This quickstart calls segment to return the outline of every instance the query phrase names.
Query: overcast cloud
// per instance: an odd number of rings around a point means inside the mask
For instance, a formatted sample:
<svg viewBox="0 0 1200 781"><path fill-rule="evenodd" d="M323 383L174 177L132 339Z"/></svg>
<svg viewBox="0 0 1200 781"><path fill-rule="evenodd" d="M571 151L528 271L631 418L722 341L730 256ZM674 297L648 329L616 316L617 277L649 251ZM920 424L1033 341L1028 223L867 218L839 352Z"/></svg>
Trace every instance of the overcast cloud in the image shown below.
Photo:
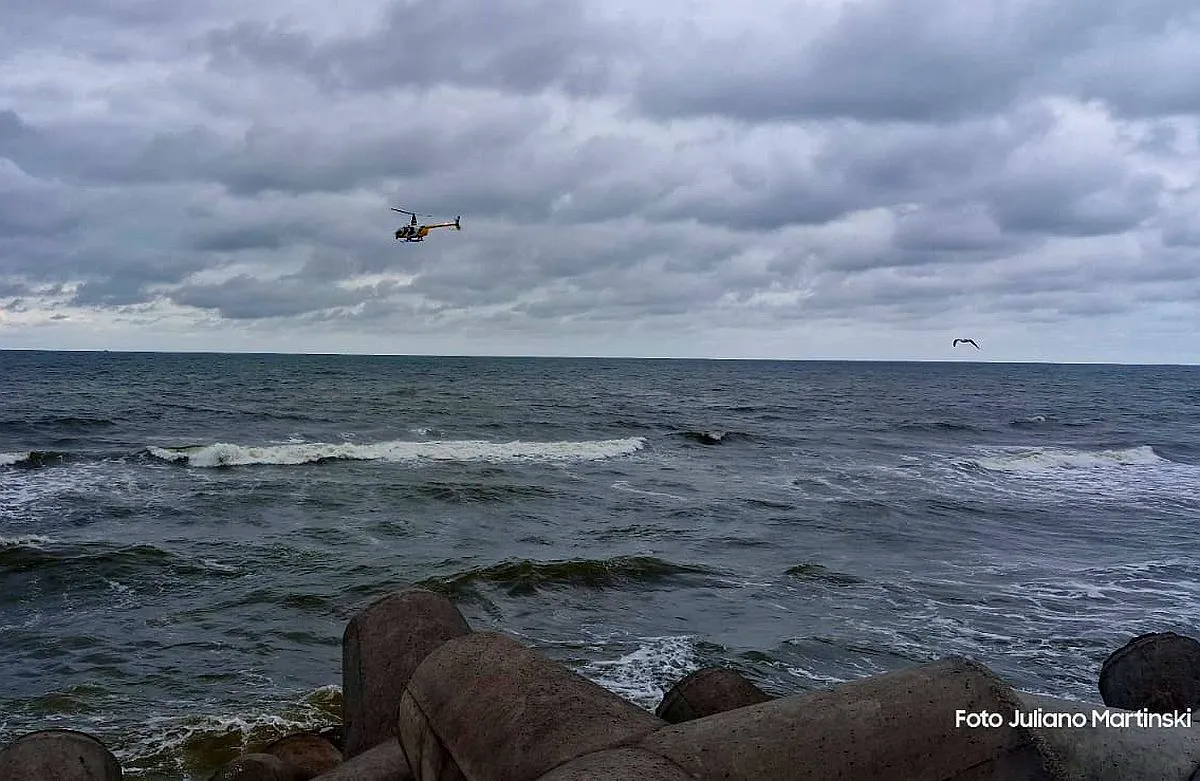
<svg viewBox="0 0 1200 781"><path fill-rule="evenodd" d="M1200 7L1184 0L820 0L731 4L709 0L479 0L310 2L5 0L0 30L0 347L406 353L1200 362L1200 189ZM422 244L396 243L391 234L403 220L389 205L462 222L462 232L436 231ZM973 336L985 349L970 356L949 346L955 336Z"/></svg>

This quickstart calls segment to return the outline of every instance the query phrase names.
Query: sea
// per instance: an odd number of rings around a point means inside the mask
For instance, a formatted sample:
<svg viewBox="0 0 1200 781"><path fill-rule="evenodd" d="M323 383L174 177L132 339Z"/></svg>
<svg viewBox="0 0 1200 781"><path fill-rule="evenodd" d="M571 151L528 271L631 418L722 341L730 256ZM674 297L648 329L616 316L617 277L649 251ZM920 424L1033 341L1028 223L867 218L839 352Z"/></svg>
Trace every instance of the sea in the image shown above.
<svg viewBox="0 0 1200 781"><path fill-rule="evenodd" d="M337 723L341 708L341 640L349 618L389 591L420 585L449 596L475 629L504 632L649 710L687 673L712 664L736 668L774 696L800 693L952 656L971 657L1029 692L1099 703L1098 676L1103 659L1135 635L1158 630L1200 636L1200 368L1168 366L513 358L0 351L0 746L29 731L58 727L84 730L106 741L131 779L205 779L222 763L285 733Z"/></svg>

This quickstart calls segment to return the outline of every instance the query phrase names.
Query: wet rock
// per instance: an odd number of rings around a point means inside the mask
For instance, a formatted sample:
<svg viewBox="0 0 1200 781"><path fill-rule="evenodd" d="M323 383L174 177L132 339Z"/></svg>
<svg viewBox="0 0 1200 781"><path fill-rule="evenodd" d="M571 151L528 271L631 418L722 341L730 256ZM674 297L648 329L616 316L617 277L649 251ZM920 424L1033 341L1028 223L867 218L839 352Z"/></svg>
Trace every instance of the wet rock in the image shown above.
<svg viewBox="0 0 1200 781"><path fill-rule="evenodd" d="M470 633L470 627L454 605L445 597L423 589L411 589L385 596L370 604L350 621L343 635L344 757L349 759L395 736L397 709L401 695L413 672L426 656L449 639Z"/></svg>
<svg viewBox="0 0 1200 781"><path fill-rule="evenodd" d="M414 776L409 768L407 760L397 738L392 738L344 762L333 769L317 777L316 781L414 781Z"/></svg>
<svg viewBox="0 0 1200 781"><path fill-rule="evenodd" d="M656 715L665 721L674 724L769 701L771 697L733 669L712 667L698 670L685 677L669 690L656 710Z"/></svg>
<svg viewBox="0 0 1200 781"><path fill-rule="evenodd" d="M972 728L956 724L957 711L999 713L1006 725L1020 705L1014 691L986 668L963 659L950 660L844 684L832 690L781 698L662 728L643 740L638 747L664 757L696 778L732 781L830 781L834 779L904 779L908 781L1069 781L1061 767L1034 734L1015 728Z"/></svg>
<svg viewBox="0 0 1200 781"><path fill-rule="evenodd" d="M301 781L296 770L277 757L263 753L247 753L224 765L211 776L209 781Z"/></svg>
<svg viewBox="0 0 1200 781"><path fill-rule="evenodd" d="M342 753L327 739L315 733L299 733L280 738L264 748L262 753L277 757L295 771L296 781L309 781L320 774L331 770L343 762Z"/></svg>
<svg viewBox="0 0 1200 781"><path fill-rule="evenodd" d="M0 752L0 781L121 781L123 774L118 761L102 742L88 734L72 730L57 729L33 732L20 737Z"/></svg>
<svg viewBox="0 0 1200 781"><path fill-rule="evenodd" d="M401 700L398 729L400 740L415 775L422 781L465 779L472 781L530 781L569 761L591 753L632 743L666 724L662 720L506 636L489 632L480 632L450 640L429 655L416 670Z"/></svg>
<svg viewBox="0 0 1200 781"><path fill-rule="evenodd" d="M1134 638L1107 658L1101 668L1099 687L1103 702L1108 706L1131 710L1145 709L1158 713L1194 710L1200 706L1200 642L1173 632L1145 634Z"/></svg>

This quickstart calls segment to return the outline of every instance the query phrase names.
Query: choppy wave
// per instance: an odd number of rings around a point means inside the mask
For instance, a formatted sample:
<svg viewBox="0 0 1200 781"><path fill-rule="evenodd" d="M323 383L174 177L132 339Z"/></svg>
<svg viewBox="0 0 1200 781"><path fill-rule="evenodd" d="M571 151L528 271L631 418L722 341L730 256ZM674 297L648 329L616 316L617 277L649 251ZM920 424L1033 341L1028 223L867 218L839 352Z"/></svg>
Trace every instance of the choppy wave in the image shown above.
<svg viewBox="0 0 1200 781"><path fill-rule="evenodd" d="M298 732L317 730L341 723L342 693L339 686L329 685L311 692L296 702L259 705L256 709L236 714L194 715L150 718L140 735L127 735L115 742L114 753L121 762L126 774L135 777L186 776L196 778L208 778L218 767L244 753L261 749L277 738Z"/></svg>
<svg viewBox="0 0 1200 781"><path fill-rule="evenodd" d="M1056 469L1083 469L1120 466L1151 466L1170 462L1156 453L1149 445L1120 449L1089 451L1049 447L1010 450L993 455L970 460L967 465L991 471L1014 472L1038 472Z"/></svg>
<svg viewBox="0 0 1200 781"><path fill-rule="evenodd" d="M51 538L42 535L30 534L16 537L0 537L0 551L9 548L40 548L55 541Z"/></svg>
<svg viewBox="0 0 1200 781"><path fill-rule="evenodd" d="M715 571L702 567L675 563L651 556L630 556L601 560L569 560L541 562L526 560L507 561L444 577L427 579L416 585L459 598L474 593L479 584L488 584L507 588L509 595L532 594L542 589L565 586L599 589L617 587L627 584L645 585L685 575L715 575Z"/></svg>
<svg viewBox="0 0 1200 781"><path fill-rule="evenodd" d="M174 577L227 575L231 571L208 559L195 561L151 544L121 545L99 542L66 544L46 536L31 534L8 538L0 538L0 573L52 573L62 585L98 580L108 580L110 585L137 578L151 578L166 570Z"/></svg>
<svg viewBox="0 0 1200 781"><path fill-rule="evenodd" d="M637 648L613 660L594 660L576 671L597 684L648 710L656 709L666 692L680 680L700 667L695 638L688 635L639 638Z"/></svg>
<svg viewBox="0 0 1200 781"><path fill-rule="evenodd" d="M949 432L977 432L982 430L978 425L953 421L939 420L926 421L903 421L890 426L879 427L885 430L894 429L899 431L944 433Z"/></svg>
<svg viewBox="0 0 1200 781"><path fill-rule="evenodd" d="M517 502L533 498L545 498L557 495L556 491L542 486L510 483L451 482L433 481L413 486L412 490L419 495L440 501L456 503L478 503Z"/></svg>
<svg viewBox="0 0 1200 781"><path fill-rule="evenodd" d="M633 454L646 445L644 437L604 440L535 442L513 441L501 443L475 440L419 441L392 441L369 444L341 443L314 443L256 446L222 443L176 448L151 447L146 450L153 457L194 467L215 467L261 465L300 465L342 460L405 462L438 461L462 462L573 461L601 460Z"/></svg>
<svg viewBox="0 0 1200 781"><path fill-rule="evenodd" d="M0 427L13 428L24 430L30 430L43 427L57 427L73 429L83 429L108 428L117 425L113 420L107 418L66 415L48 415L32 420L22 418L0 420Z"/></svg>
<svg viewBox="0 0 1200 781"><path fill-rule="evenodd" d="M28 451L23 453L0 453L0 468L7 467L37 468L66 462L71 459L70 454L53 451Z"/></svg>
<svg viewBox="0 0 1200 781"><path fill-rule="evenodd" d="M842 586L856 585L865 582L861 578L848 574L830 570L823 565L812 563L805 563L787 569L787 575L794 579L808 581L817 581L833 585Z"/></svg>
<svg viewBox="0 0 1200 781"><path fill-rule="evenodd" d="M753 439L750 435L742 432L714 429L710 430L700 430L680 432L679 436L704 445L715 445L727 443L733 441L740 441Z"/></svg>

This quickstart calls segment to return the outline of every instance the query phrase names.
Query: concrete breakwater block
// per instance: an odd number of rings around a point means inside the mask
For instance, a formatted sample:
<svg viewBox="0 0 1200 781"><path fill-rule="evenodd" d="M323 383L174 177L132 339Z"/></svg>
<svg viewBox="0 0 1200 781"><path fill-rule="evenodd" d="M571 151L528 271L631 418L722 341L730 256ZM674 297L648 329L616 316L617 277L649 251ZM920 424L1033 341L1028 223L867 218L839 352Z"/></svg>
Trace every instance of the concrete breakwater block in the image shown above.
<svg viewBox="0 0 1200 781"><path fill-rule="evenodd" d="M1200 641L1172 632L1144 634L1134 638L1106 658L1101 667L1099 687L1103 702L1108 706L1131 710L1147 709L1160 713L1200 708Z"/></svg>
<svg viewBox="0 0 1200 781"><path fill-rule="evenodd" d="M688 774L665 758L642 749L632 748L619 748L588 754L558 767L539 777L537 781L694 781L694 777Z"/></svg>
<svg viewBox="0 0 1200 781"><path fill-rule="evenodd" d="M770 701L772 698L736 671L728 668L711 667L698 670L684 677L667 692L656 710L656 715L668 723L675 724L747 706Z"/></svg>
<svg viewBox="0 0 1200 781"><path fill-rule="evenodd" d="M266 753L247 753L225 764L210 777L209 781L301 781L296 770L279 758Z"/></svg>
<svg viewBox="0 0 1200 781"><path fill-rule="evenodd" d="M124 775L118 761L102 742L88 734L72 730L54 729L29 733L17 739L0 752L0 781L121 781Z"/></svg>
<svg viewBox="0 0 1200 781"><path fill-rule="evenodd" d="M1046 726L1032 728L1059 758L1066 772L1065 778L1092 781L1189 781L1200 764L1200 726L1190 718L1180 726L1156 726L1147 719L1150 714L1017 692L1022 704L1022 718L1042 721ZM1070 721L1058 714L1067 714Z"/></svg>
<svg viewBox="0 0 1200 781"><path fill-rule="evenodd" d="M341 763L335 768L317 776L314 781L414 781L414 776L407 763L407 759L397 738L392 738Z"/></svg>
<svg viewBox="0 0 1200 781"><path fill-rule="evenodd" d="M294 770L297 781L310 781L317 776L331 770L343 762L342 753L327 739L315 733L296 733L278 739L264 748L262 753L277 757Z"/></svg>
<svg viewBox="0 0 1200 781"><path fill-rule="evenodd" d="M480 632L450 640L428 655L414 673L401 700L398 727L400 740L415 776L422 781L465 779L472 781L533 781L556 767L586 754L633 743L666 724L655 716L501 633Z"/></svg>
<svg viewBox="0 0 1200 781"><path fill-rule="evenodd" d="M465 619L448 598L423 589L410 589L387 595L371 603L349 622L343 636L343 659L344 757L349 759L395 736L397 706L413 672L427 655L448 640L467 634L471 631Z"/></svg>
<svg viewBox="0 0 1200 781"><path fill-rule="evenodd" d="M817 781L887 779L914 781L1068 781L1057 759L1036 733L1016 728L970 729L958 715L987 711L1001 714L1006 724L1021 705L1014 691L984 666L962 659L953 659L844 684L832 690L792 696L662 728L641 742L640 747L666 758L696 778L732 781Z"/></svg>

